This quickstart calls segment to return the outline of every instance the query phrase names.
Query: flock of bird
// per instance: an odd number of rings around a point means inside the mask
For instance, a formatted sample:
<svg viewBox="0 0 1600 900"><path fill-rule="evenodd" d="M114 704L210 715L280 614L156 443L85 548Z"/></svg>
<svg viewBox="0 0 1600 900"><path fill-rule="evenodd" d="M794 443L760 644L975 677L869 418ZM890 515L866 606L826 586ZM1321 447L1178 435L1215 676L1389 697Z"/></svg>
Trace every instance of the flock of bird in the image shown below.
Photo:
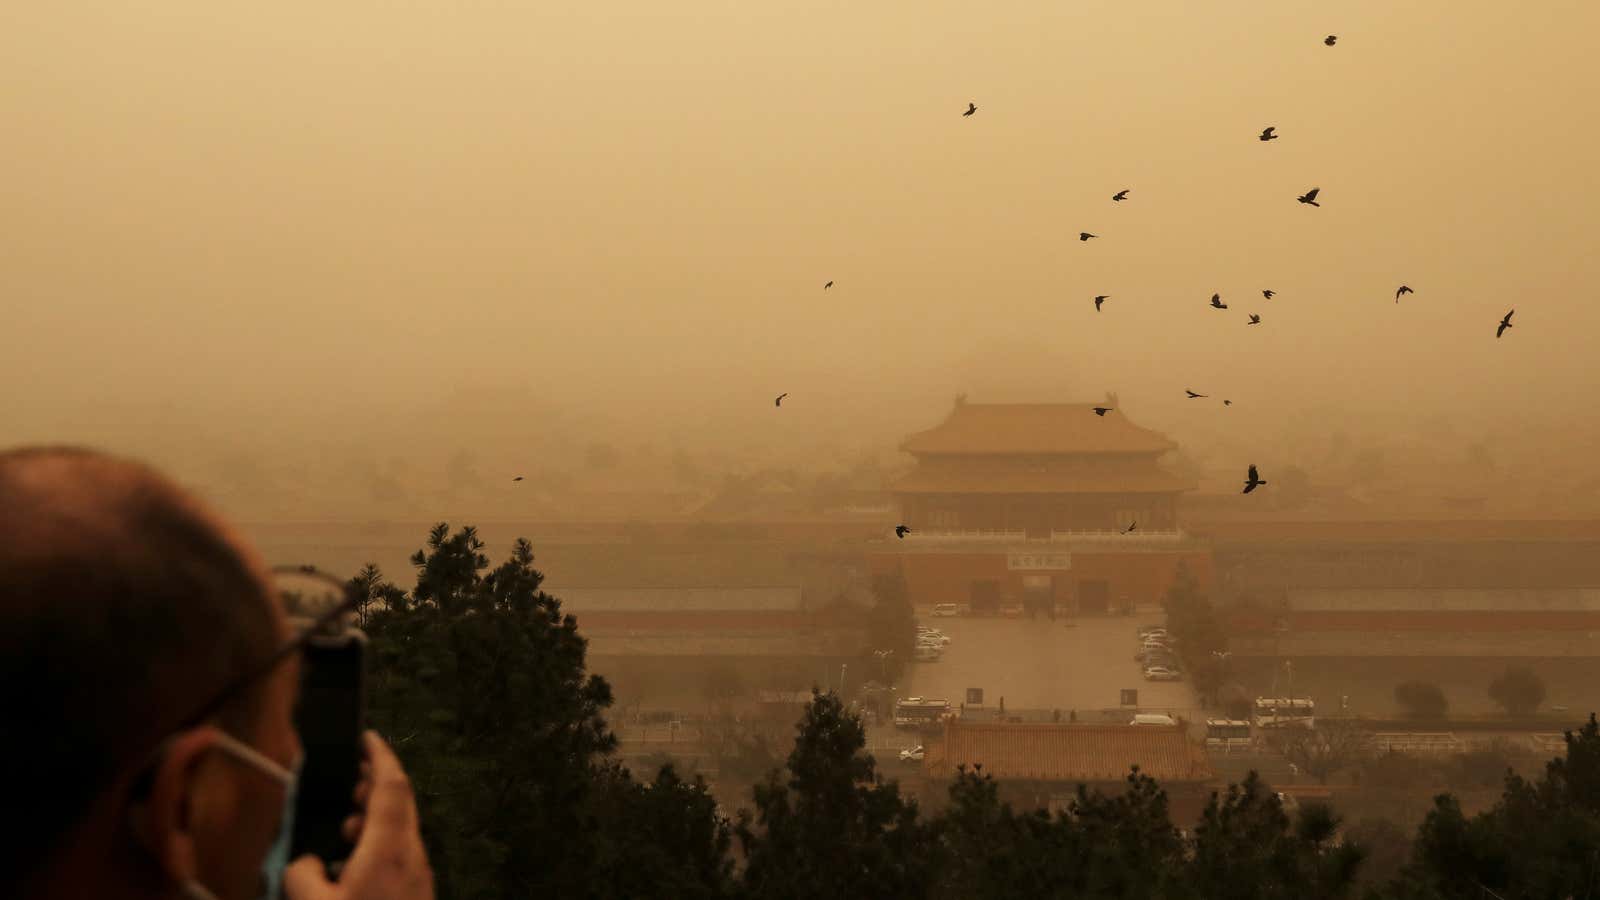
<svg viewBox="0 0 1600 900"><path fill-rule="evenodd" d="M1248 494L1269 482L1260 478L1257 466L1250 463L1242 493ZM1299 203L1319 208L1320 187L1314 187L1296 198ZM1497 340L1512 326L1511 319L1515 310L1508 311L1499 323L1495 333ZM1268 142L1280 139L1275 126L1266 126L1257 137L1260 142ZM1222 301L1220 293L1213 293L1210 300L1210 308L1226 310L1230 307ZM1132 189L1125 188L1115 192L1111 197L1112 201L1120 203L1128 199ZM913 530L902 522L893 529L897 537L902 539ZM1097 314L1111 295L1093 296L1093 304ZM1416 292L1408 286L1401 284L1395 292L1395 303L1404 295ZM972 117L979 110L975 102L969 102L967 109L961 113L961 117ZM1091 408L1095 415L1102 418L1109 412L1114 411L1112 407L1096 406ZM1185 389L1187 399L1205 399L1210 396ZM1260 314L1248 313L1247 325L1261 324ZM1085 231L1078 234L1081 243L1100 237ZM1337 35L1327 35L1322 42L1332 48L1337 42ZM1271 300L1277 292L1264 288L1261 292L1264 299ZM789 395L786 391L775 398L775 406L781 408L782 401ZM836 282L828 279L823 286L824 290L831 289ZM1137 526L1134 521L1123 533L1132 533ZM1231 400L1222 399L1223 406L1231 406ZM523 476L518 475L512 481L523 481Z"/></svg>
<svg viewBox="0 0 1600 900"><path fill-rule="evenodd" d="M1269 482L1259 477L1258 466L1249 463L1242 493L1248 494ZM1296 198L1299 203L1319 208L1320 187L1313 187ZM1257 139L1262 142L1278 140L1281 136L1276 133L1276 126L1269 125L1260 132ZM1496 330L1497 340L1510 327L1514 308L1504 316ZM1222 301L1220 293L1213 293L1209 304L1212 309L1226 310L1230 307ZM1111 201L1120 203L1128 199L1133 189L1125 188L1115 192L1111 197ZM1091 298L1097 314L1111 295L1103 294ZM1408 285L1401 284L1395 292L1395 303L1404 295L1415 293ZM903 523L894 528L897 537L902 539L912 530ZM1095 405L1092 410L1095 415L1102 418L1114 408ZM1247 312L1247 325L1259 325L1262 320L1259 314ZM1183 392L1188 399L1205 399L1210 396L1187 389ZM975 103L970 102L961 116L972 117L978 109ZM1081 243L1100 236L1083 230L1078 236ZM1336 46L1337 35L1327 35L1322 42L1328 47ZM1262 289L1263 299L1271 300L1277 292L1271 289ZM1133 521L1122 533L1133 533L1137 523ZM783 393L777 399L777 406L788 395ZM832 287L834 283L831 279L824 286L825 290ZM1222 399L1223 406L1231 406L1231 400Z"/></svg>

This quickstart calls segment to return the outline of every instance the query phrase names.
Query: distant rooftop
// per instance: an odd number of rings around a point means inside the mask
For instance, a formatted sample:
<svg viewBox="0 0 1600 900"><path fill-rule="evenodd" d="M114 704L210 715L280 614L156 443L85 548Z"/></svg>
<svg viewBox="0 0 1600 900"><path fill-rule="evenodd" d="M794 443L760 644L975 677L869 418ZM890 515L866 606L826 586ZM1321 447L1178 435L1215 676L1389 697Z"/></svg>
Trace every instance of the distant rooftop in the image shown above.
<svg viewBox="0 0 1600 900"><path fill-rule="evenodd" d="M787 613L802 610L802 589L798 586L765 586L760 587L694 588L563 587L553 592L561 602L564 610L575 614L623 612L762 612Z"/></svg>
<svg viewBox="0 0 1600 900"><path fill-rule="evenodd" d="M1430 543L1485 541L1591 542L1600 540L1600 519L1564 519L1528 520L1500 519L1392 519L1382 520L1352 518L1317 521L1293 521L1294 512L1272 515L1264 514L1254 520L1211 520L1191 515L1186 517L1188 529L1222 544L1263 542L1286 543L1369 543L1407 542Z"/></svg>
<svg viewBox="0 0 1600 900"><path fill-rule="evenodd" d="M918 469L893 485L892 490L898 493L1060 494L1115 493L1177 493L1193 489L1193 482L1153 467L1147 471L1098 475L1067 472L947 472Z"/></svg>
<svg viewBox="0 0 1600 900"><path fill-rule="evenodd" d="M923 770L929 775L943 779L953 776L958 765L982 764L982 771L999 779L1059 782L1115 782L1127 777L1131 765L1161 782L1188 782L1208 780L1215 776L1203 748L1188 739L1184 726L1136 726L1117 724L967 723L956 720L946 724L943 741L928 747Z"/></svg>
<svg viewBox="0 0 1600 900"><path fill-rule="evenodd" d="M1133 424L1115 406L1114 399L1097 403L1062 403L974 404L960 398L946 420L934 428L909 436L900 447L910 454L1059 454L1160 453L1175 449L1177 445L1160 433ZM1113 407L1105 416L1097 416L1093 410L1096 405Z"/></svg>

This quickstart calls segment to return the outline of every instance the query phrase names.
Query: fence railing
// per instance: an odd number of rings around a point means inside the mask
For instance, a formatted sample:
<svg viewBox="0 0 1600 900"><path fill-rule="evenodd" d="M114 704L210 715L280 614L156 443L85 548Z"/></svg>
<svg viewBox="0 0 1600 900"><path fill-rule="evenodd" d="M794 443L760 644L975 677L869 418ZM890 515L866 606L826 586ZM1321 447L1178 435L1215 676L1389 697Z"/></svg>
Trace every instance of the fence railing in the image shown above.
<svg viewBox="0 0 1600 900"><path fill-rule="evenodd" d="M926 543L968 543L972 542L989 543L1009 543L1024 542L1028 540L1026 531L992 530L912 530L906 535L905 540Z"/></svg>
<svg viewBox="0 0 1600 900"><path fill-rule="evenodd" d="M915 543L1002 543L1010 544L1071 543L1100 543L1125 546L1181 544L1191 540L1191 536L1180 529L1164 530L1151 530L1127 532L1118 530L1084 530L1050 531L1047 537L1030 537L1026 530L990 530L929 529L909 531L903 540Z"/></svg>
<svg viewBox="0 0 1600 900"><path fill-rule="evenodd" d="M1130 532L1108 530L1064 531L1051 531L1049 540L1054 543L1100 543L1134 545L1142 544L1163 545L1181 543L1190 538L1186 533L1178 529L1171 530L1137 530Z"/></svg>

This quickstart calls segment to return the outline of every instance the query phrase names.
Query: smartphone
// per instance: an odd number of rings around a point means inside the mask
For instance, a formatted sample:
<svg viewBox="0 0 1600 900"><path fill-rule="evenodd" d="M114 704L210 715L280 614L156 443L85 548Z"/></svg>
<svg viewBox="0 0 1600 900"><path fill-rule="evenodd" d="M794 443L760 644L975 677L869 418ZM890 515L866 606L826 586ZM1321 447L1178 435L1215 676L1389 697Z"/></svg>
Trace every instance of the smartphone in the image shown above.
<svg viewBox="0 0 1600 900"><path fill-rule="evenodd" d="M364 756L362 736L366 728L366 675L367 635L358 628L346 627L310 637L303 656L301 693L295 721L305 754L297 789L290 860L308 852L320 857L328 867L329 878L336 878L354 847L341 833L344 820L355 811L354 791L359 780L359 768Z"/></svg>

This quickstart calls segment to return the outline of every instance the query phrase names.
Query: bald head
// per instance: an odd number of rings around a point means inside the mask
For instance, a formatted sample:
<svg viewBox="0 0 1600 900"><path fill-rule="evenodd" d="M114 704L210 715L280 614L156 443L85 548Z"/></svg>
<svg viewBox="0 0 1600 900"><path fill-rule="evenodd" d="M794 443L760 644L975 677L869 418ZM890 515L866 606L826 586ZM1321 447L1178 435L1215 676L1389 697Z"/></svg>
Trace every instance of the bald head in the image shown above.
<svg viewBox="0 0 1600 900"><path fill-rule="evenodd" d="M17 800L0 820L0 882L51 851L106 792L126 781L139 757L213 694L271 654L283 626L260 563L219 519L165 478L144 465L82 449L47 447L0 452L0 689L7 695L0 765ZM256 719L256 692L246 691L218 723L248 741Z"/></svg>

